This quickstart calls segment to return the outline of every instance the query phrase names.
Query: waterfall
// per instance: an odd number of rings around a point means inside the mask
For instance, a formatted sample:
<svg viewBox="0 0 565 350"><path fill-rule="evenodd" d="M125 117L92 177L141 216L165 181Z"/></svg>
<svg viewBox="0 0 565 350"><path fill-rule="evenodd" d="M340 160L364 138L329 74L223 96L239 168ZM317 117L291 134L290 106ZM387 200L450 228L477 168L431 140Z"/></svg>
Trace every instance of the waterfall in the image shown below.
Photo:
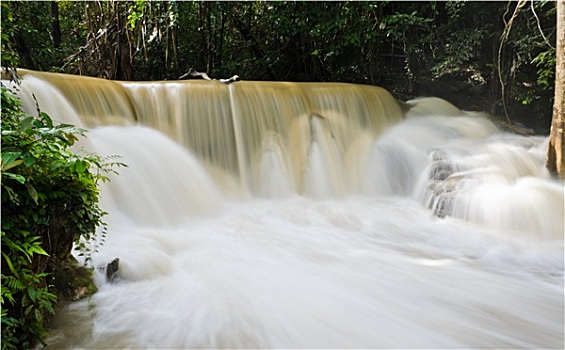
<svg viewBox="0 0 565 350"><path fill-rule="evenodd" d="M24 70L19 94L30 114L39 107L57 120L90 129L76 147L103 155L119 155L128 166L101 187L101 207L109 213L107 239L93 259L99 292L88 300L61 307L51 327L47 348L527 348L562 348L564 342L563 243L565 209L563 182L552 179L544 167L547 137L513 135L500 130L482 114L461 111L445 100L426 97L400 104L383 88L339 83L238 82L226 85L216 81L124 82ZM100 268L118 256L121 267L114 282L107 283Z"/></svg>
<svg viewBox="0 0 565 350"><path fill-rule="evenodd" d="M373 138L402 117L401 107L386 90L378 87L347 84L308 84L261 82L240 82L228 85L213 81L143 82L131 83L56 74L24 71L24 85L43 85L37 92L47 100L39 102L39 108L62 118L67 114L78 115L81 124L90 127L117 125L144 125L160 131L176 142L184 146L203 162L216 177L236 177L241 185L240 190L259 196L272 174L262 174L264 154L280 148L276 162L283 172L290 175L289 183L291 192L306 193L310 190L304 187L309 150L318 146L330 152L313 139L314 132L328 135L340 153L348 152L360 133L369 133ZM344 183L327 183L336 187L322 189L329 195L343 192ZM64 99L46 97L57 92L65 95ZM75 112L66 112L61 104L70 104ZM323 119L316 131L313 119ZM329 155L322 155L328 160L336 158ZM332 164L334 169L344 164ZM76 122L75 117L67 122Z"/></svg>

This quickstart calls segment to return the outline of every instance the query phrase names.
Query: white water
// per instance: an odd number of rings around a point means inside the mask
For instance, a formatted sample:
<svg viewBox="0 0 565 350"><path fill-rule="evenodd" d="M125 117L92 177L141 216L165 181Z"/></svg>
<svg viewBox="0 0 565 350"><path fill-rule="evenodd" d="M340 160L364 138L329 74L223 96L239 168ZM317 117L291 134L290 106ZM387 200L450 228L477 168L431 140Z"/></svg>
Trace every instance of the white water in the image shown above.
<svg viewBox="0 0 565 350"><path fill-rule="evenodd" d="M94 261L101 265L119 256L121 260L118 282L106 285L100 276L100 291L90 300L71 305L52 334L51 347L108 348L394 348L490 348L560 348L563 343L563 187L546 179L521 177L512 185L495 181L469 195L488 204L485 210L501 221L482 225L451 218L438 219L414 196L404 193L417 185L418 171L404 170L405 179L387 179L384 183L397 184L401 197L388 193L380 196L377 183L373 195L348 195L339 199L316 199L295 195L285 199L261 199L239 200L222 197L191 156L154 131L140 127L126 128L109 127L93 130L89 139L104 146L95 148L122 154L129 165L104 193L104 204L111 209L109 237ZM517 148L518 137L493 136L487 141L469 142L468 157L481 160ZM412 162L407 149L425 154L425 149L403 141L397 145ZM525 226L499 227L507 215ZM406 133L413 126L410 120L389 133ZM435 132L441 127L432 120L417 120ZM529 151L539 165L533 171L542 172L540 152ZM458 151L464 141L457 139L445 142ZM385 136L373 146L392 149ZM399 157L392 157L390 167L400 169ZM535 138L528 141L542 148L543 139Z"/></svg>
<svg viewBox="0 0 565 350"><path fill-rule="evenodd" d="M103 188L102 206L110 213L108 239L92 260L100 267L119 256L120 268L116 282L106 284L102 270L96 275L100 290L91 299L75 303L60 310L48 340L49 348L143 348L147 349L192 348L564 348L563 184L550 179L543 166L545 138L501 134L488 120L472 115L453 116L453 109L414 109L407 119L375 138L361 133L347 150L340 147L315 116L310 123L312 139L304 165L304 185L296 185L275 136L258 158L259 184L250 184L253 196L240 196L238 191L221 191L225 188L238 187L237 179L230 185L216 183L201 160L157 131L141 126L108 126L92 129L84 146L101 154L119 154L129 166ZM439 217L432 215L442 203L449 203ZM445 176L433 178L434 169L445 171Z"/></svg>

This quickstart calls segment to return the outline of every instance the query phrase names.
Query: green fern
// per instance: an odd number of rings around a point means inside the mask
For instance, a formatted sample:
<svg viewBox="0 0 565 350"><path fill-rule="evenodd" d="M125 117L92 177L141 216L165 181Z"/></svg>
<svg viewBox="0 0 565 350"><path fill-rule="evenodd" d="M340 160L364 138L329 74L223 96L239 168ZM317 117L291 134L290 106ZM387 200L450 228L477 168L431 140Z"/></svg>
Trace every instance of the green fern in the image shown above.
<svg viewBox="0 0 565 350"><path fill-rule="evenodd" d="M12 293L10 292L15 292L22 291L26 289L26 285L21 279L17 278L14 276L8 276L2 275L2 286L3 284L2 293L2 297L6 296L13 301ZM8 288L3 288L6 286Z"/></svg>

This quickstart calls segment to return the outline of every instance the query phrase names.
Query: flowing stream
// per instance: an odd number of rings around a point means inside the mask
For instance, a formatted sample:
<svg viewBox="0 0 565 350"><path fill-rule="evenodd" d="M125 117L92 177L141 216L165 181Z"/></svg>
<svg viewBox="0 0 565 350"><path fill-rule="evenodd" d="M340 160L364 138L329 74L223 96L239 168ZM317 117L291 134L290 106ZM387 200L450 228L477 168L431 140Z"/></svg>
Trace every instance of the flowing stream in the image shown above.
<svg viewBox="0 0 565 350"><path fill-rule="evenodd" d="M402 108L387 91L376 87L342 84L243 82L225 85L215 81L148 82L129 83L25 71L19 93L30 113L35 110L34 94L40 108L59 120L90 129L80 146L103 155L118 155L127 166L102 187L101 207L109 213L106 241L92 257L99 291L91 298L59 309L46 348L127 349L216 348L564 348L564 183L551 179L544 167L547 138L518 136L499 131L485 116L462 112L445 101L433 98L411 101ZM114 281L106 282L103 267L117 256L121 262Z"/></svg>

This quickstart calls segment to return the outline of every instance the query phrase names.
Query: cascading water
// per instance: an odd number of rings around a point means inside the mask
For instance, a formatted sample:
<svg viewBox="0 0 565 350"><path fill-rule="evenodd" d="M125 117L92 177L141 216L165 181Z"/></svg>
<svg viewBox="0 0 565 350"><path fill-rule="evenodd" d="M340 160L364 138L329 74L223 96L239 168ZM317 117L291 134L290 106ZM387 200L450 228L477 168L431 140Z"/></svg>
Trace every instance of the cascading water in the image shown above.
<svg viewBox="0 0 565 350"><path fill-rule="evenodd" d="M503 133L481 115L463 113L441 99L412 101L406 114L386 91L378 88L344 84L308 84L240 82L229 85L213 82L123 83L62 75L26 72L20 92L29 111L35 111L34 92L40 108L56 117L91 129L81 146L102 155L120 155L127 166L102 189L102 207L109 212L107 241L92 259L100 267L119 256L120 268L116 281L107 284L101 271L96 275L100 291L90 300L74 303L59 310L48 340L49 348L562 348L564 344L563 244L564 184L551 179L544 168L545 137L524 137Z"/></svg>

